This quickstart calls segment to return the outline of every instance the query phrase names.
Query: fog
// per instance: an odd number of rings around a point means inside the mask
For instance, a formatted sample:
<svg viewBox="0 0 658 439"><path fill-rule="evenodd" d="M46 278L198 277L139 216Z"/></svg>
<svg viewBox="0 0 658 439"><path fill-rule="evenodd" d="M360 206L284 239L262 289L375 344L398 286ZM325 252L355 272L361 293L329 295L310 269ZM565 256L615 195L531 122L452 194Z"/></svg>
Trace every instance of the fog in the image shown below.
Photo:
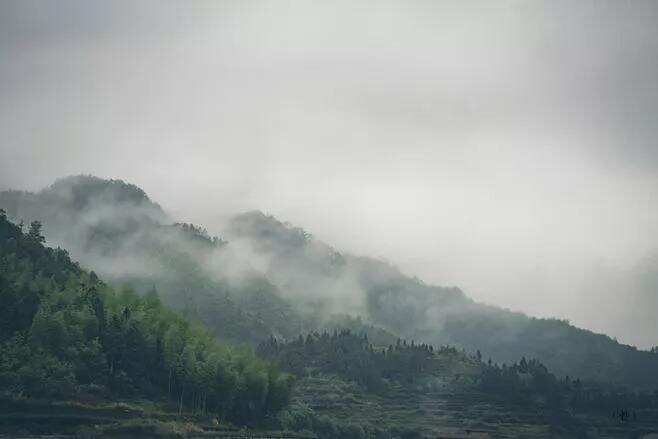
<svg viewBox="0 0 658 439"><path fill-rule="evenodd" d="M341 250L384 258L428 282L460 286L471 298L535 315L559 317L643 347L656 344L657 288L640 280L656 266L646 262L658 246L658 148L655 144L658 127L658 6L652 2L401 1L365 2L215 2L173 5L160 2L113 3L14 1L0 5L0 188L39 190L61 176L83 173L126 180L141 187L174 218L202 224L212 232L220 232L227 217L241 211L257 208L302 227Z"/></svg>

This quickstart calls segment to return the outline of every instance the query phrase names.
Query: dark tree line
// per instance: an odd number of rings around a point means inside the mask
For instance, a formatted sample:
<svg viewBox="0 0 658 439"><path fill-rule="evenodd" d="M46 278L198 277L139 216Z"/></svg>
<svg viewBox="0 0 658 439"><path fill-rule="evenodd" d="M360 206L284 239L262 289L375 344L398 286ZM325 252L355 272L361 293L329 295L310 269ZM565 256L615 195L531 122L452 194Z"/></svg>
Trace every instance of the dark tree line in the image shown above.
<svg viewBox="0 0 658 439"><path fill-rule="evenodd" d="M358 335L346 330L330 333L313 333L285 342L272 338L260 344L256 352L264 358L277 362L282 369L300 376L305 376L319 373L336 375L359 384L369 391L379 392L392 383L409 386L420 391L427 388L421 385L433 377L451 377L462 384L502 402L514 404L529 404L558 413L570 413L577 411L607 413L616 408L652 410L658 408L658 393L632 392L606 384L585 382L567 377L559 379L543 364L537 360L524 358L511 365L501 365L483 360L479 351L470 356L454 347L444 346L436 349L430 345L400 340L387 347L375 347L369 341L367 335ZM454 373L461 369L466 373Z"/></svg>
<svg viewBox="0 0 658 439"><path fill-rule="evenodd" d="M567 376L558 378L536 359L527 360L524 356L520 361L509 365L497 365L489 360L486 364L480 361L482 367L480 387L483 391L515 403L534 403L546 408L571 412L595 412L604 415L612 410L633 411L637 415L638 410L646 411L653 420L658 404L658 391L633 391L611 384L587 381Z"/></svg>
<svg viewBox="0 0 658 439"><path fill-rule="evenodd" d="M300 336L289 342L282 342L273 337L259 345L257 352L262 357L275 361L285 370L301 376L318 372L336 374L361 385L371 391L382 390L387 382L395 382L403 384L413 384L423 377L429 375L440 375L445 367L446 355L461 355L457 349L450 347L443 347L438 350L428 344L418 344L401 339L385 348L372 346L366 334L358 335L348 330L330 332L312 333L305 336Z"/></svg>

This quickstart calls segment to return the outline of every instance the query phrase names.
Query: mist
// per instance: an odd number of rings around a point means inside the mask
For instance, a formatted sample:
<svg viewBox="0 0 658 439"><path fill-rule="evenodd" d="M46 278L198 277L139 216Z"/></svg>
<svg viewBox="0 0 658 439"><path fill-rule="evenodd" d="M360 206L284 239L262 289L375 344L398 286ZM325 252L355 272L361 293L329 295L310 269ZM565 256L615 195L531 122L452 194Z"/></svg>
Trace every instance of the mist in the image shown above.
<svg viewBox="0 0 658 439"><path fill-rule="evenodd" d="M65 175L82 173L126 180L144 189L173 218L205 225L211 233L221 234L232 214L257 208L298 225L339 250L384 258L430 283L458 286L474 299L539 316L555 316L640 346L656 345L656 287L645 279L656 267L647 262L658 245L658 149L655 145L658 109L658 8L653 2L377 2L312 2L284 4L269 2L211 2L180 6L152 2L96 4L80 1L49 3L26 1L0 5L0 131L0 188L39 190Z"/></svg>

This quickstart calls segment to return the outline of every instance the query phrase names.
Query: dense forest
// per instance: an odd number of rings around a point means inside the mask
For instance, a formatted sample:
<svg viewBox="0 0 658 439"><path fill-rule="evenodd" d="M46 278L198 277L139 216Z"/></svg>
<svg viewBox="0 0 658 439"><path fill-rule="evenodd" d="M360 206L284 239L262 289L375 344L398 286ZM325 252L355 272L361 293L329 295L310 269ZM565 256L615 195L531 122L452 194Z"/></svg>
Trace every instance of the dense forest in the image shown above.
<svg viewBox="0 0 658 439"><path fill-rule="evenodd" d="M470 354L451 346L435 347L399 339L386 347L372 343L367 335L343 330L330 332L310 333L287 342L272 338L260 344L258 351L260 355L275 362L298 377L302 395L283 414L284 421L297 428L311 428L322 437L331 438L337 429L346 437L435 437L448 432L446 424L468 432L476 426L475 431L497 437L518 437L525 428L527 437L601 437L611 427L616 430L613 437L631 437L651 429L658 420L658 392L630 392L610 384L586 382L568 377L558 378L540 361L523 358L511 364L496 364L490 359L484 359L479 351ZM362 433L356 433L347 426L326 419L326 413L349 419L358 418ZM443 428L431 423L432 416L455 417L449 421L443 420ZM592 431L592 424L599 428Z"/></svg>
<svg viewBox="0 0 658 439"><path fill-rule="evenodd" d="M0 343L0 388L4 396L19 397L78 398L88 394L99 398L140 397L174 400L181 411L208 413L238 423L255 423L286 405L291 387L291 377L278 371L276 367L255 357L249 349L237 349L218 343L208 331L164 307L154 289L141 296L129 289L116 290L100 280L94 272L86 272L70 259L66 251L44 247L40 222L32 222L26 233L6 219L5 211L0 211Z"/></svg>
<svg viewBox="0 0 658 439"><path fill-rule="evenodd" d="M529 428L535 437L572 436L596 437L603 431L622 427L634 435L649 430L657 422L658 356L655 351L642 351L556 319L538 319L472 301L459 288L431 286L380 260L341 253L303 230L257 211L234 216L218 238L199 225L174 221L138 187L116 180L80 176L66 178L37 193L0 191L0 344L0 397L13 401L42 399L86 401L147 400L165 404L169 412L215 419L220 423L292 430L320 438L412 438L470 431L474 425L489 434L512 437Z"/></svg>
<svg viewBox="0 0 658 439"><path fill-rule="evenodd" d="M567 375L625 385L638 389L658 387L658 357L652 353L621 344L607 336L577 328L562 320L536 318L473 302L459 288L433 286L404 274L393 265L375 259L344 254L316 239L306 231L259 212L249 212L233 217L224 228L221 238L212 236L202 227L174 221L138 187L118 180L105 180L90 176L67 177L37 193L14 191L0 192L0 204L15 221L44 221L44 233L53 244L61 245L111 282L130 285L140 292L156 286L164 303L177 309L185 316L203 321L218 337L233 342L247 342L255 345L271 336L291 338L302 332L338 327L346 318L357 319L372 330L439 346L449 344L471 351L479 350L496 362L513 363L523 356L539 359L560 377Z"/></svg>
<svg viewBox="0 0 658 439"><path fill-rule="evenodd" d="M433 390L447 376L457 380L462 388L471 388L488 394L501 401L518 404L534 404L556 412L593 411L607 413L621 406L635 410L650 410L658 408L658 392L625 392L615 386L602 383L583 382L577 378L566 377L559 379L541 362L523 357L517 363L498 365L490 359L485 361L479 350L472 356L452 346L443 346L436 349L432 346L398 339L395 344L383 347L374 346L369 340L367 334L357 335L348 330L308 334L286 343L272 338L259 346L258 351L262 357L276 361L283 369L300 376L320 374L335 374L349 381L355 382L372 392L380 392L390 385L402 385L420 392Z"/></svg>
<svg viewBox="0 0 658 439"><path fill-rule="evenodd" d="M658 357L652 353L619 343L608 336L575 327L564 320L538 318L475 302L466 296L459 288L428 285L419 279L407 276L389 263L370 258L339 253L334 248L315 240L307 233L259 212L251 212L235 217L226 234L231 238L248 240L259 251L269 255L268 274L275 284L287 286L284 292L296 301L309 301L321 309L332 309L332 305L344 295L334 293L345 288L353 295L361 299L356 303L350 302L348 307L374 325L400 337L435 345L454 345L472 352L480 350L483 355L501 363L512 363L524 356L539 359L559 376L578 376L586 379L617 383L639 389L658 388ZM319 297L317 291L326 292ZM315 291L313 295L304 292Z"/></svg>

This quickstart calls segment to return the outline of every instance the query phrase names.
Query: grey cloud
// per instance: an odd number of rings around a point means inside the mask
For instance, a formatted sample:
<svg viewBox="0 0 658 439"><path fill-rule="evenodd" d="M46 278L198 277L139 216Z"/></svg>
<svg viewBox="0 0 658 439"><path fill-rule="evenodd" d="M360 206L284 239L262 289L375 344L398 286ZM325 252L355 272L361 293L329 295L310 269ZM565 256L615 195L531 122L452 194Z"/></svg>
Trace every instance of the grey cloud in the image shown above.
<svg viewBox="0 0 658 439"><path fill-rule="evenodd" d="M658 6L653 2L390 1L378 2L225 2L171 3L161 2L7 1L0 6L0 167L0 187L40 189L62 175L85 173L128 180L141 186L177 218L203 223L212 231L231 213L257 207L305 227L340 249L386 257L429 281L460 285L475 298L538 314L572 318L577 324L595 326L603 319L573 308L573 295L587 297L589 285L580 275L597 259L630 269L658 245L658 148L655 144L658 124Z"/></svg>

